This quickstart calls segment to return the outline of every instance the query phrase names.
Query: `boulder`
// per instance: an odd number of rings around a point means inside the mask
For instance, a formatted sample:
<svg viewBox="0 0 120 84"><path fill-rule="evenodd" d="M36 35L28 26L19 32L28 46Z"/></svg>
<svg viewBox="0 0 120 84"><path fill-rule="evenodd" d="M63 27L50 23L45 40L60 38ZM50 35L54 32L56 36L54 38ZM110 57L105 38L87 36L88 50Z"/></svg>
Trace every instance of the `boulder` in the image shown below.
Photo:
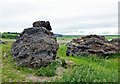
<svg viewBox="0 0 120 84"><path fill-rule="evenodd" d="M82 56L88 56L88 55L90 56L97 55L101 57L102 56L107 56L111 55L116 54L119 48L119 47L111 42L110 43L107 39L106 40L104 36L96 35L86 35L88 36L77 38L78 39L73 39L72 41L67 44L67 48L66 55L68 56L72 55L73 57L73 55Z"/></svg>
<svg viewBox="0 0 120 84"><path fill-rule="evenodd" d="M48 65L53 61L55 61L58 48L59 48L59 44L57 42L56 37L53 33L49 31L44 27L32 27L30 28L24 29L24 30L12 45L11 55L13 56L13 60L16 60L18 64L18 66L23 65L23 66L27 66L33 68L38 68L42 66L42 65L44 66Z"/></svg>
<svg viewBox="0 0 120 84"><path fill-rule="evenodd" d="M44 27L48 30L52 30L51 26L49 21L37 21L33 23L33 27Z"/></svg>

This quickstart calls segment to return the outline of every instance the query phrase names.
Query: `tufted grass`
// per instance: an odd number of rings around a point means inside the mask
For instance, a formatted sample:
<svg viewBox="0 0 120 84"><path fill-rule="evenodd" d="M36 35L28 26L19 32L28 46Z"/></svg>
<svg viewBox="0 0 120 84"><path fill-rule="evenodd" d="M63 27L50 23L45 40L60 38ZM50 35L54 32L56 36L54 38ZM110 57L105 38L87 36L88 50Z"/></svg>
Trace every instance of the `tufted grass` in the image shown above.
<svg viewBox="0 0 120 84"><path fill-rule="evenodd" d="M39 76L43 76L46 77L44 76L51 77L56 75L56 70L57 68L60 64L57 62L52 62L51 64L46 67L42 66L37 72L36 75Z"/></svg>
<svg viewBox="0 0 120 84"><path fill-rule="evenodd" d="M104 69L102 69L98 70L97 68L93 68L91 65L87 66L86 64L81 64L77 66L76 66L72 69L68 71L65 71L63 74L63 78L54 80L56 81L63 82L118 82L118 75L117 77L118 74L113 71L115 70L108 71L104 71Z"/></svg>

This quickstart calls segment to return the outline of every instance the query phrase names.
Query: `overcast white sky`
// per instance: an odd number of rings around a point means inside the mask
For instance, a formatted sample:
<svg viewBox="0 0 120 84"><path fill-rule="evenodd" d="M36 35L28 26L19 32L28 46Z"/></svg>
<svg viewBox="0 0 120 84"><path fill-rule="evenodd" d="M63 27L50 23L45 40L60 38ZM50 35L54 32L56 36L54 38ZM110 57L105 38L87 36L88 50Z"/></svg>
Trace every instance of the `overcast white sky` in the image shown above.
<svg viewBox="0 0 120 84"><path fill-rule="evenodd" d="M42 20L46 20L50 21L52 28L54 33L57 33L67 35L74 35L93 34L117 34L118 32L118 1L120 0L1 0L0 3L0 21L1 19L0 26L0 32L22 32L24 28L32 27L32 23L35 21Z"/></svg>

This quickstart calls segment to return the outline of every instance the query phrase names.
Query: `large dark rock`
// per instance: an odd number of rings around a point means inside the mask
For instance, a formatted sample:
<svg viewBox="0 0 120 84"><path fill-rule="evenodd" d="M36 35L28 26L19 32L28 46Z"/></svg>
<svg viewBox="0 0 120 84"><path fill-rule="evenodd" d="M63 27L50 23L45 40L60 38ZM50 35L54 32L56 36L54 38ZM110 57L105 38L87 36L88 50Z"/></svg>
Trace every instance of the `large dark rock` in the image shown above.
<svg viewBox="0 0 120 84"><path fill-rule="evenodd" d="M87 55L92 56L96 54L96 55L101 56L107 56L111 55L116 54L119 48L117 45L113 44L107 40L106 40L104 36L94 35L89 35L84 37L83 37L75 39L74 39L70 42L67 44L67 48L68 48L66 52L67 57L68 56L73 55L71 56L75 55L80 56L85 56Z"/></svg>
<svg viewBox="0 0 120 84"><path fill-rule="evenodd" d="M51 26L49 21L37 21L33 23L33 27L44 27L48 30L52 30Z"/></svg>
<svg viewBox="0 0 120 84"><path fill-rule="evenodd" d="M53 33L49 31L44 27L31 27L33 28L28 28L23 31L15 42L14 41L12 45L12 49L11 53L13 57L13 60L16 60L18 64L19 67L19 65L28 66L32 68L38 68L42 65L44 65L45 66L50 64L50 62L55 61L58 48L59 48L59 46L57 42L56 37Z"/></svg>

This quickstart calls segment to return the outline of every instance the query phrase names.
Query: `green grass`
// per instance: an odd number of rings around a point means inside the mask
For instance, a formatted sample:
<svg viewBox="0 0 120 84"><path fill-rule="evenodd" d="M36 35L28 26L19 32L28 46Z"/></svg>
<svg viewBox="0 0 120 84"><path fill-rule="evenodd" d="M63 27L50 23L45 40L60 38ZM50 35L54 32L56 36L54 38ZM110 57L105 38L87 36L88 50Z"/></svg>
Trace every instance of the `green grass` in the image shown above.
<svg viewBox="0 0 120 84"><path fill-rule="evenodd" d="M105 38L108 39L113 39L118 38L118 35L105 35Z"/></svg>
<svg viewBox="0 0 120 84"><path fill-rule="evenodd" d="M111 57L101 59L96 56L92 57L74 56L66 56L66 54L67 46L64 45L68 44L66 43L72 40L72 38L77 38L75 37L59 37L58 40L60 43L60 47L57 53L57 57L62 58L62 63L61 65L57 63L53 63L46 67L42 67L39 69L32 69L27 67L17 66L17 62L13 61L9 51L11 50L12 42L16 40L14 39L1 39L4 41L8 41L8 44L2 45L0 45L1 48L2 46L2 56L1 54L2 62L1 64L2 66L2 70L0 70L1 73L2 71L2 75L0 73L0 75L2 78L2 82L31 82L34 80L30 79L26 79L26 77L33 76L41 76L45 77L46 76L50 77L52 76L56 76L55 72L57 67L60 66L66 67L70 69L68 69L62 74L62 78L59 78L55 80L51 80L53 81L62 82L117 82L118 80L118 66L119 54L117 54ZM77 64L71 68L66 65L65 60L65 59L73 61L73 62ZM116 38L116 36L106 36L107 39L112 38ZM6 52L6 56L5 54ZM1 69L1 66L0 67Z"/></svg>
<svg viewBox="0 0 120 84"><path fill-rule="evenodd" d="M0 40L5 41L7 41L12 42L16 40L17 39L10 39L0 38Z"/></svg>
<svg viewBox="0 0 120 84"><path fill-rule="evenodd" d="M100 58L96 56L90 57L76 56L66 56L65 52L63 52L67 50L67 47L65 46L63 46L59 48L57 56L60 57L62 57L73 61L77 64L79 65L80 64L84 64L85 63L87 65L91 65L89 64L93 65L93 67L97 68L99 64L101 67L104 67L105 64L106 70L108 67L108 69L112 68L110 69L115 69L117 72L118 68L118 63L119 57L118 59L119 55L120 54L116 54L116 55L113 59L113 57L106 59L108 58L104 58L100 59Z"/></svg>
<svg viewBox="0 0 120 84"><path fill-rule="evenodd" d="M59 65L59 63L57 62L52 62L51 64L46 67L42 66L37 72L36 75L39 76L44 76L51 77L56 75L56 70Z"/></svg>
<svg viewBox="0 0 120 84"><path fill-rule="evenodd" d="M21 67L23 66L18 67L16 62L12 60L12 56L11 56L9 51L11 50L12 41L9 41L8 44L4 45L2 45L2 82L19 82L24 81L22 82L28 81L30 80L26 80L26 76L29 76L29 74L33 74L34 75L37 71L38 70L27 68L29 67ZM5 54L6 52L6 56L4 56Z"/></svg>
<svg viewBox="0 0 120 84"><path fill-rule="evenodd" d="M15 63L12 59L12 57L9 52L9 51L11 48L11 43L13 42L10 42L6 45L2 45L2 82L6 82L15 81L25 81L25 76L20 76L21 74L21 72L15 68L17 67L16 61ZM6 52L6 56L4 56L5 54Z"/></svg>
<svg viewBox="0 0 120 84"><path fill-rule="evenodd" d="M4 33L6 32L2 33L0 33L0 37L10 39L16 39L20 34L21 33L9 32Z"/></svg>
<svg viewBox="0 0 120 84"><path fill-rule="evenodd" d="M55 81L60 82L117 82L118 80L117 74L118 75L116 72L115 74L114 71L108 72L102 70L94 69L91 65L89 66L84 65L86 64L82 64L78 66L76 66L71 70L64 72L63 76L64 77L60 79L56 79Z"/></svg>
<svg viewBox="0 0 120 84"><path fill-rule="evenodd" d="M9 41L8 44L2 45L1 44L0 46L2 46L2 75L1 74L0 76L2 76L2 83L3 82L28 82L32 80L30 79L26 79L26 77L31 75L36 76L34 75L39 76L52 76L56 75L55 71L56 69L59 65L57 62L53 63L52 62L49 66L45 67L41 67L40 69L32 69L28 67L22 66L17 67L19 66L17 66L17 62L12 60L12 56L10 54L11 47L12 43L12 41ZM6 52L6 56L5 54Z"/></svg>
<svg viewBox="0 0 120 84"><path fill-rule="evenodd" d="M57 56L60 57L61 57L65 59L71 60L76 63L77 66L72 69L71 68L68 72L67 70L63 75L63 78L59 79L54 80L56 81L63 82L117 82L118 80L118 64L119 56L117 53L114 57L104 58L100 59L99 57L95 56L91 57L75 56L66 56L64 51L66 51L67 47L65 46L63 46L59 48ZM91 67L91 69L90 73L86 73L88 72L88 67ZM82 69L81 67L86 67ZM85 77L87 76L88 78Z"/></svg>

